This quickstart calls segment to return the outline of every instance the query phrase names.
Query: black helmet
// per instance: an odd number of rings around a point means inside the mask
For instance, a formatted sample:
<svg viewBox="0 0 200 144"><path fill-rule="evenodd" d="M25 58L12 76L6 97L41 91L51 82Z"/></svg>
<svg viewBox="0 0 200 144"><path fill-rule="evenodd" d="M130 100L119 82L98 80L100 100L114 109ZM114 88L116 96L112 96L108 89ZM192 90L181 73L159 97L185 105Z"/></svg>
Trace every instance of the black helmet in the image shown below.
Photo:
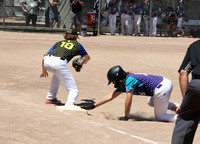
<svg viewBox="0 0 200 144"><path fill-rule="evenodd" d="M118 65L113 67L108 71L107 75L108 81L108 86L111 82L115 81L122 80L126 77L126 73L122 68L122 67Z"/></svg>

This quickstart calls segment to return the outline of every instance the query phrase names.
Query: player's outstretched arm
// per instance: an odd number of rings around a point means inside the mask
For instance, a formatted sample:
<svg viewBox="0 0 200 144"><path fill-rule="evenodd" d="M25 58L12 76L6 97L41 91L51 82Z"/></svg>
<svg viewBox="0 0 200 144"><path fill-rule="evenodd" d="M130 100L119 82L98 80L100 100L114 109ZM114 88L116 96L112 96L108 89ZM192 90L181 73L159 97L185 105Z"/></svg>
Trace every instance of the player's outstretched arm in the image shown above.
<svg viewBox="0 0 200 144"><path fill-rule="evenodd" d="M97 107L106 103L112 100L121 94L123 92L114 92L105 96L100 100L96 103L95 104L94 103L95 107Z"/></svg>
<svg viewBox="0 0 200 144"><path fill-rule="evenodd" d="M95 108L108 102L112 100L121 94L123 92L114 92L105 96L97 102L96 103L92 103L88 105L84 106L82 106L80 107L87 110L91 110Z"/></svg>

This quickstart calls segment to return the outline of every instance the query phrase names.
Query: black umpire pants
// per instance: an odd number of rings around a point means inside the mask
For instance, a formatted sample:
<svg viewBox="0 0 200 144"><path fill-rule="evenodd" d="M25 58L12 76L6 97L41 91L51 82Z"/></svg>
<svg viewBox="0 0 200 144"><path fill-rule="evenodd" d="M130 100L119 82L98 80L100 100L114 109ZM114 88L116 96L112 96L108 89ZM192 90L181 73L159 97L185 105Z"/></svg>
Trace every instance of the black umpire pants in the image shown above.
<svg viewBox="0 0 200 144"><path fill-rule="evenodd" d="M177 119L174 129L172 137L172 144L192 144L195 134L200 118L200 80L198 79L194 79L196 80L191 80L191 81L188 85L188 87L185 95L182 101L182 102L178 118Z"/></svg>

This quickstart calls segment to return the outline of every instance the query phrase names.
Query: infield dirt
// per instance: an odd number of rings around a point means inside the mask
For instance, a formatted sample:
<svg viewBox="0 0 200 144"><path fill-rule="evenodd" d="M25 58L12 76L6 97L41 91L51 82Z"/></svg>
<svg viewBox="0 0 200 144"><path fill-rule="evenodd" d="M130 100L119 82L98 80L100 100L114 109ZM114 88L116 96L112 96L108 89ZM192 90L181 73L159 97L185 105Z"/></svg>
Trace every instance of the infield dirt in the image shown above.
<svg viewBox="0 0 200 144"><path fill-rule="evenodd" d="M0 143L3 144L157 144L170 144L173 130L175 123L157 122L155 121L153 108L148 106L146 101L148 97L142 96L134 96L131 109L131 119L128 121L118 121L119 117L124 116L124 109L125 93L112 101L86 113L72 112L66 114L56 110L56 105L45 105L45 97L49 88L52 75L50 73L48 78L40 78L41 68L41 63L43 56L51 47L54 43L63 39L62 34L27 33L7 32L0 31L0 68L1 72L0 81L0 118ZM109 68L115 65L121 65L127 71L138 73L145 73L165 76L171 80L173 84L173 90L170 101L180 103L182 99L179 87L178 78L178 69L189 45L198 39L180 38L161 38L157 37L151 38L146 37L101 36L97 37L80 37L79 40L92 58L83 68L80 73L75 72L71 65L71 60L69 63L69 68L75 80L80 92L76 104L81 104L90 101L97 101L107 94L111 93L114 89L112 85L107 86L107 80L106 75ZM67 93L61 84L59 91L58 97L64 104L67 99ZM200 130L198 129L195 137L194 144L200 143Z"/></svg>

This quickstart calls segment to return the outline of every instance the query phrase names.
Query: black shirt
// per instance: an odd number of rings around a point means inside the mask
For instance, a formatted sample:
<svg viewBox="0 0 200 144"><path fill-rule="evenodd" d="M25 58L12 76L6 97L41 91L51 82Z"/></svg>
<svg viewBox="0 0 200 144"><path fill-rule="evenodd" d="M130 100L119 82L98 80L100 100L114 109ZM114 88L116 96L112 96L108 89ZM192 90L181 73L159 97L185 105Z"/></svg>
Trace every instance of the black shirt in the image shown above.
<svg viewBox="0 0 200 144"><path fill-rule="evenodd" d="M193 75L200 75L200 40L196 41L190 45L187 51L184 59L180 67L178 72L179 72L183 69L188 71L189 72L193 71L192 74Z"/></svg>
<svg viewBox="0 0 200 144"><path fill-rule="evenodd" d="M82 11L82 6L77 0L76 3L72 5L72 12L77 13ZM70 4L71 3L75 0L70 0Z"/></svg>
<svg viewBox="0 0 200 144"><path fill-rule="evenodd" d="M60 13L58 11L57 5L53 6L50 5L50 10L54 12L56 14ZM58 0L53 0L53 2L61 2Z"/></svg>

